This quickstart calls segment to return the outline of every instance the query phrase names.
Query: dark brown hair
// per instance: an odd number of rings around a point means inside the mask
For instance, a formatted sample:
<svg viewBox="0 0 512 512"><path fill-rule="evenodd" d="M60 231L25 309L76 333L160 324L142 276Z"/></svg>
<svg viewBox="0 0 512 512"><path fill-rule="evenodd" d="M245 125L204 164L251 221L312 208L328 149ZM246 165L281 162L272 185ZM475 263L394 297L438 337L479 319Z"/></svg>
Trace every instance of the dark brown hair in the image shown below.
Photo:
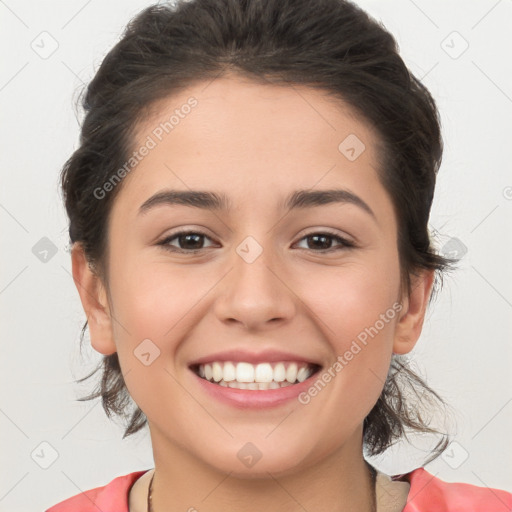
<svg viewBox="0 0 512 512"><path fill-rule="evenodd" d="M304 85L316 88L346 103L378 133L381 142L379 178L392 199L398 224L398 246L402 283L410 294L412 276L424 269L435 270L435 281L429 304L453 261L435 252L429 235L428 222L443 148L438 110L430 93L408 69L399 54L395 39L385 28L353 3L343 0L188 0L172 5L155 5L144 10L129 23L121 39L105 57L94 78L87 87L82 102L85 115L82 124L80 145L62 169L61 181L67 212L70 220L69 233L71 241L83 244L87 258L108 289L108 270L105 257L108 242L107 221L114 200L121 187L121 183L99 200L93 192L113 177L133 151L135 128L157 101L200 81L210 81L227 73L234 73L263 84ZM410 430L418 432L441 434L422 418L421 408L429 409L435 402L444 403L408 366L406 357L394 355L381 397L363 422L364 446L370 456L380 454ZM117 414L129 420L124 437L137 432L147 423L145 415L132 401L122 377L117 354L104 356L100 365L80 382L102 369L101 381L95 392L81 400L100 397L107 415ZM413 407L407 406L411 391L417 396L421 389L421 400ZM445 435L434 450L436 458L449 443ZM87 327L87 321L82 330L82 340Z"/></svg>

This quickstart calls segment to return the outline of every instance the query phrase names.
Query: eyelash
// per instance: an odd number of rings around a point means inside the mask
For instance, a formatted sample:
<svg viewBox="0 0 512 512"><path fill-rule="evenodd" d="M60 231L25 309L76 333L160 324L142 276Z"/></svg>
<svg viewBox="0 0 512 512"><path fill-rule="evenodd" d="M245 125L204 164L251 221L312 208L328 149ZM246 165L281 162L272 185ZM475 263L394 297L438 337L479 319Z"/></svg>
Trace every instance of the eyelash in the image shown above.
<svg viewBox="0 0 512 512"><path fill-rule="evenodd" d="M192 231L182 230L184 231L177 232L169 236L156 244L161 246L166 250L173 252L188 254L195 254L206 249L207 248L195 249L189 249L191 250L177 248L169 245L171 241L181 236L193 234L210 238L208 235L199 231ZM336 234L326 231L320 231L307 234L298 241L317 235L323 235L340 242L341 246L338 247L320 250L306 249L304 250L310 250L317 253L328 253L346 249L356 248L356 244Z"/></svg>

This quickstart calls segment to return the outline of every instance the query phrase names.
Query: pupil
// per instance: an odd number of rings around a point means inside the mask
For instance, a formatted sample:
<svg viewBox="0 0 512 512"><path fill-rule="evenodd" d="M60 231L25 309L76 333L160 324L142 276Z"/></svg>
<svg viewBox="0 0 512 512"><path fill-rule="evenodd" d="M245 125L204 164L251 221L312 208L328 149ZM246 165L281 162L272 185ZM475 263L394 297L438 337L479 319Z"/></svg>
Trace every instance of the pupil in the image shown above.
<svg viewBox="0 0 512 512"><path fill-rule="evenodd" d="M180 236L180 245L184 246L182 245L192 244L187 247L193 249L200 248L200 241L204 235L196 234L187 234ZM322 235L312 235L307 238L314 241L316 246L321 248L326 249L330 248L330 236ZM193 239L195 239L195 245ZM320 241L324 242L316 243Z"/></svg>
<svg viewBox="0 0 512 512"><path fill-rule="evenodd" d="M202 235L196 234L188 234L184 235L180 235L180 245L184 245L187 246L187 244L190 240L192 238L196 238L196 242L197 240L197 239L202 237ZM193 245L192 243L192 247L184 247L186 248L190 248L194 249L199 247Z"/></svg>
<svg viewBox="0 0 512 512"><path fill-rule="evenodd" d="M312 235L308 238L310 238L315 240L322 239L325 241L327 239L329 239L329 237L325 235ZM328 242L324 242L321 248L327 249L330 248L330 243Z"/></svg>

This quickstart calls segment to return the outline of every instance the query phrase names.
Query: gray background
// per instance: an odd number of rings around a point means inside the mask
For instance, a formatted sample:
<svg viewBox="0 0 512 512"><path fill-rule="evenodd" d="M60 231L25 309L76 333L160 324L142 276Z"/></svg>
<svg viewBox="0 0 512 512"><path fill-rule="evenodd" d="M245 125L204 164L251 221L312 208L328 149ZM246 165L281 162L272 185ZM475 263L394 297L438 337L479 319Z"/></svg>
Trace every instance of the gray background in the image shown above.
<svg viewBox="0 0 512 512"><path fill-rule="evenodd" d="M26 2L0 1L2 66L0 79L1 137L0 241L1 245L0 298L1 318L0 415L1 449L0 510L13 512L43 509L80 491L103 485L119 475L152 467L152 454L147 432L122 441L122 426L107 420L99 401L80 403L75 399L92 389L92 380L82 386L72 382L92 369L101 357L89 347L79 353L79 333L85 317L70 272L66 220L58 187L58 170L77 145L78 127L73 103L83 83L90 80L106 52L116 42L126 22L150 2L131 0L101 2L97 0ZM455 440L446 454L425 468L439 478L512 490L512 388L511 383L512 341L512 267L509 260L512 247L512 37L512 0L461 1L363 0L357 2L395 34L408 67L431 89L441 112L446 147L430 223L440 249L461 255L460 269L445 280L445 285L428 314L421 338L411 356L416 368L457 412L450 428ZM403 444L371 462L390 474L409 471L420 465L433 441L413 438L415 446Z"/></svg>

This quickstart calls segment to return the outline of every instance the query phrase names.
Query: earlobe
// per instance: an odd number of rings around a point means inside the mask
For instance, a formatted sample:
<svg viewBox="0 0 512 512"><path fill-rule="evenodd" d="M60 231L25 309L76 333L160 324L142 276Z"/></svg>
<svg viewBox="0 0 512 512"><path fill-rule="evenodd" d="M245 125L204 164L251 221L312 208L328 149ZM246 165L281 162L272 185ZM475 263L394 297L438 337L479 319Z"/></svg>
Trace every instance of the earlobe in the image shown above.
<svg viewBox="0 0 512 512"><path fill-rule="evenodd" d="M114 341L111 315L105 288L99 276L90 267L81 244L75 243L72 248L71 254L72 262L72 275L79 294L83 308L87 317L91 343L95 350L105 355L109 355L116 352L116 347Z"/></svg>
<svg viewBox="0 0 512 512"><path fill-rule="evenodd" d="M434 281L434 270L424 270L420 275L411 277L411 294L403 299L403 309L396 325L395 334L395 339L393 345L393 354L405 354L411 351L414 347L420 336L428 304Z"/></svg>

